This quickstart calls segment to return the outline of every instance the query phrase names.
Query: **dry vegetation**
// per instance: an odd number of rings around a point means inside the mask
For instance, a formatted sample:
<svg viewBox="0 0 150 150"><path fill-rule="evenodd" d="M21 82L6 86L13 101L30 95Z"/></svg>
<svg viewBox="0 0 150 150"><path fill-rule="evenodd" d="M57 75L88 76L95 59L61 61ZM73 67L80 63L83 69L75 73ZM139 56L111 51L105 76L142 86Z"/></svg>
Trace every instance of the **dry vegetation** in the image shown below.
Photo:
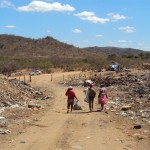
<svg viewBox="0 0 150 150"><path fill-rule="evenodd" d="M0 35L0 72L2 73L9 72L13 72L17 69L28 68L26 69L35 68L42 69L43 71L48 72L50 68L61 68L67 71L71 71L79 69L85 70L89 69L100 70L108 67L112 61L116 61L123 66L128 67L141 67L143 62L148 62L150 57L150 53L139 50L128 48L124 49L120 48L108 47L91 47L83 49L72 46L74 45L69 45L65 43L57 41L57 40L51 37L47 37L40 39L34 39L11 35Z"/></svg>

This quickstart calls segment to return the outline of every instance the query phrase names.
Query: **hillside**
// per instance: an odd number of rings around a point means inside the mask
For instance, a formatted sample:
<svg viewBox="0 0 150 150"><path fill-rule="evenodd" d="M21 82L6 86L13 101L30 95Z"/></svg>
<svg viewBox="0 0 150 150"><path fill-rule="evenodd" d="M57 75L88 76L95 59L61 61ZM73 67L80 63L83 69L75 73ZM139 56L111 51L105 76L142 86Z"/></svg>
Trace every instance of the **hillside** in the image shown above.
<svg viewBox="0 0 150 150"><path fill-rule="evenodd" d="M18 36L10 35L0 35L0 55L5 56L56 56L56 55L60 57L81 57L86 54L80 49L71 45L70 45L60 42L53 38L49 36L41 39L36 39L26 38Z"/></svg>
<svg viewBox="0 0 150 150"><path fill-rule="evenodd" d="M127 54L139 55L141 53L145 53L145 51L137 49L130 48L126 48L112 47L89 47L82 49L89 52L93 51L91 52L95 53L99 53L108 55L112 54L121 55L129 55Z"/></svg>
<svg viewBox="0 0 150 150"><path fill-rule="evenodd" d="M38 39L34 39L22 37L20 36L10 35L2 34L4 35L0 35L0 55L5 56L50 56L69 57L74 57L81 58L87 55L92 55L92 52L95 56L95 53L99 53L108 55L109 54L125 55L128 54L139 54L144 52L144 51L136 49L128 48L108 47L92 47L82 48L78 48L72 45L67 44L59 41L53 38L48 36L44 38Z"/></svg>
<svg viewBox="0 0 150 150"><path fill-rule="evenodd" d="M76 68L84 69L91 68L100 68L103 66L109 65L112 61L116 61L126 66L138 66L143 63L140 62L146 62L150 57L150 53L147 53L141 50L134 49L128 48L104 47L97 47L79 48L59 41L53 38L48 36L44 38L38 39L34 39L22 37L21 36L9 35L3 34L5 35L0 35L0 72L12 72L16 69L31 68L39 68L43 70L47 70L52 67L64 68L68 70L72 70ZM122 55L126 55L123 59ZM112 53L113 57L110 57ZM115 58L113 54L116 54ZM138 57L138 62L137 60Z"/></svg>

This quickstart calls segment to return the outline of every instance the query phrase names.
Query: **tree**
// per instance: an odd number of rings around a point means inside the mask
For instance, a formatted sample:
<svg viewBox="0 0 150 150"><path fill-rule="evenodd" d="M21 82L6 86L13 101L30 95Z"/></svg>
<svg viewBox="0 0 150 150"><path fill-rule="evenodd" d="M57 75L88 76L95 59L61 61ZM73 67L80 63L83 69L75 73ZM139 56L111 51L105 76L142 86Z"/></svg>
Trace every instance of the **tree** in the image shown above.
<svg viewBox="0 0 150 150"><path fill-rule="evenodd" d="M112 61L116 61L117 59L117 55L115 54L110 54L109 56L108 54L108 58L107 56L108 60Z"/></svg>

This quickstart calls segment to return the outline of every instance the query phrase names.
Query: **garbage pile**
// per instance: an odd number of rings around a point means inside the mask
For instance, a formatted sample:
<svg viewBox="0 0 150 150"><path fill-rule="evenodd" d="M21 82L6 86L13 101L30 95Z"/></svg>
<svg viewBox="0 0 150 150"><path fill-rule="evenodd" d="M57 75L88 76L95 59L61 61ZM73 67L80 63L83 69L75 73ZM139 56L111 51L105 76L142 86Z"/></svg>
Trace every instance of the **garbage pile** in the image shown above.
<svg viewBox="0 0 150 150"><path fill-rule="evenodd" d="M132 96L136 97L137 98L150 98L149 96L150 92L150 77L149 73L147 73L139 75L130 74L126 73L127 74L121 74L120 77L113 78L109 78L109 84L109 85L113 86L112 85L118 86L116 87L122 90L127 91L128 91L129 95ZM108 81L102 81L104 82L108 82Z"/></svg>
<svg viewBox="0 0 150 150"><path fill-rule="evenodd" d="M108 102L109 104L108 110L109 109L112 111L116 112L116 114L126 117L128 117L131 119L137 121L135 120L141 119L146 122L149 123L150 123L150 73L148 72L140 73L136 74L131 72L123 72L118 76L109 76L103 77L99 83L105 83L108 89L109 95L111 95L111 96ZM120 90L123 94L119 95ZM97 81L96 84L98 83Z"/></svg>
<svg viewBox="0 0 150 150"><path fill-rule="evenodd" d="M115 76L111 75L109 76L105 76L105 75L100 78L96 76L88 79L92 81L93 81L94 85L98 88L101 83L104 83L108 89L109 96L108 107L109 110L116 112L116 114L119 114L125 117L129 117L129 118L134 120L141 119L146 122L150 123L150 74L148 71L139 73L127 72L125 71L118 74ZM69 85L78 86L84 86L86 79L84 80L75 79L70 81L65 83L65 84ZM120 92L124 93L122 95L118 95L119 91Z"/></svg>
<svg viewBox="0 0 150 150"><path fill-rule="evenodd" d="M111 79L111 86L109 87L110 91L123 91L124 93L122 96L118 97L117 96L112 98L112 100L108 102L111 104L111 110L114 111L118 109L119 107L120 113L121 115L126 117L126 116L130 118L131 119L135 120L139 118L142 118L142 120L147 122L150 123L150 82L149 73L141 74L136 74L123 73L125 74L120 74L120 77L115 78Z"/></svg>
<svg viewBox="0 0 150 150"><path fill-rule="evenodd" d="M21 81L14 79L6 80L8 79L0 79L0 83L2 86L1 85L0 96L0 107L5 107L10 106L16 104L20 104L20 102L27 102L32 100L33 99L42 99L40 100L48 99L49 97L43 94L44 93L38 90L39 89L32 88L29 84L25 83L22 81Z"/></svg>
<svg viewBox="0 0 150 150"><path fill-rule="evenodd" d="M10 119L14 117L12 115L11 117L11 112L13 112L16 110L15 116L18 115L18 117L21 113L25 112L26 112L26 108L28 110L32 109L33 110L37 110L42 109L47 106L43 104L41 100L45 100L50 98L50 96L45 95L45 94L37 89L33 88L28 84L23 82L16 79L4 79L0 78L0 86L1 84L0 91L0 134L6 134L11 132L8 132L8 128L7 130L1 129L6 127L7 120L9 115ZM20 113L18 113L19 111Z"/></svg>

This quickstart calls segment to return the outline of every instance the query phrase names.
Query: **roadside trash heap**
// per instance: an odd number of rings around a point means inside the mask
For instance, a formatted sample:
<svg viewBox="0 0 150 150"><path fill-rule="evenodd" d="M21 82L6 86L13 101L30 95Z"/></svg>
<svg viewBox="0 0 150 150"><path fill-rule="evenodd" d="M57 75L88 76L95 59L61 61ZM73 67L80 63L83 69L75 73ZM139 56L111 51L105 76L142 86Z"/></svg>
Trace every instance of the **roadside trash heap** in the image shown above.
<svg viewBox="0 0 150 150"><path fill-rule="evenodd" d="M45 100L50 98L53 96L48 96L46 95L42 92L37 89L31 87L30 85L18 80L14 79L4 79L0 78L0 86L1 84L0 90L0 134L5 134L10 133L9 130L2 130L1 128L5 128L8 120L7 120L8 118L7 117L11 115L6 113L8 113L15 112L15 110L17 110L16 112L21 111L22 112L26 110L26 109L31 110L35 110L42 109L46 107L46 104L42 104L45 103L40 100ZM18 114L18 116L20 115L19 113L15 113L16 117ZM9 120L14 117L12 115ZM8 111L5 111L6 110Z"/></svg>
<svg viewBox="0 0 150 150"><path fill-rule="evenodd" d="M126 73L120 74L120 76L115 78L111 78L111 85L109 86L109 90L110 92L115 90L124 92L125 93L121 96L112 97L112 100L109 101L110 107L111 110L113 111L120 110L120 112L115 114L120 114L121 116L128 117L133 120L136 120L141 119L146 122L149 123L150 123L150 79L148 71L147 73L140 74L136 74Z"/></svg>
<svg viewBox="0 0 150 150"><path fill-rule="evenodd" d="M115 112L116 112L117 115L120 115L124 117L128 117L131 119L136 121L136 120L140 119L148 123L150 123L150 74L149 72L137 73L128 72L124 71L125 72L122 72L116 76L111 76L113 75L108 76L104 76L100 78L95 77L95 80L94 78L90 79L75 79L64 83L65 85L84 86L85 81L89 80L93 81L94 85L98 88L101 83L103 83L107 86L108 90L108 92L112 94L116 92L120 92L120 91L124 94L120 95L116 93L113 97L109 97L107 110L108 109Z"/></svg>

